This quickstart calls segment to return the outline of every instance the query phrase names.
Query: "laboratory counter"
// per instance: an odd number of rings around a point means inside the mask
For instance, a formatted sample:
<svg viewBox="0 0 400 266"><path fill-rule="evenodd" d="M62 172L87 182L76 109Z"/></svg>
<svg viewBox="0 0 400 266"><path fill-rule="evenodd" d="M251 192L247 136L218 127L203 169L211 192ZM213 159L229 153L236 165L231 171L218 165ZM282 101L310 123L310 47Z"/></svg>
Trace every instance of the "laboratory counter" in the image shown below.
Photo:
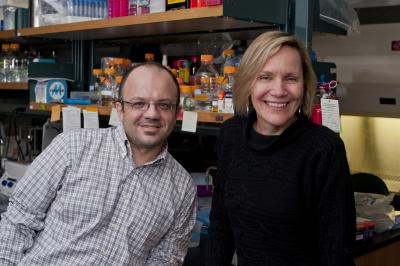
<svg viewBox="0 0 400 266"><path fill-rule="evenodd" d="M372 239L369 239L365 241L357 242L353 251L356 264L356 266L373 266L377 265L382 266L392 266L399 265L400 261L400 229L396 229L379 234L375 234Z"/></svg>

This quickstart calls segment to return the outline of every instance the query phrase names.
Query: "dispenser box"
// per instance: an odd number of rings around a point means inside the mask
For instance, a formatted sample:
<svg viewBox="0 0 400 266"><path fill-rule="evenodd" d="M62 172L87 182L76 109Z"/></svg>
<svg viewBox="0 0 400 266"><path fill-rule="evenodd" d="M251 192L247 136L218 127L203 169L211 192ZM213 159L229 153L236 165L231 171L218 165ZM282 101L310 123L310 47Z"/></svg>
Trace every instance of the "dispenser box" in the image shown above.
<svg viewBox="0 0 400 266"><path fill-rule="evenodd" d="M33 62L28 65L28 70L29 76L28 81L28 85L30 93L30 101L33 102L43 103L60 102L64 102L65 99L68 98L69 93L74 87L74 77L73 73L74 69L72 64L46 63L33 63Z"/></svg>

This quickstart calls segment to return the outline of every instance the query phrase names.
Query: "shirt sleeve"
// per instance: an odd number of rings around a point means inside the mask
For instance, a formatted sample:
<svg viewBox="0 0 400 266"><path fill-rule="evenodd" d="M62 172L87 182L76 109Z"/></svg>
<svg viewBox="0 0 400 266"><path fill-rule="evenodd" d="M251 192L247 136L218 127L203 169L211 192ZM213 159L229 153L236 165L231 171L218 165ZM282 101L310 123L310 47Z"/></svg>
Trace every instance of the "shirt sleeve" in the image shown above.
<svg viewBox="0 0 400 266"><path fill-rule="evenodd" d="M187 251L192 229L195 223L197 207L196 200L196 191L193 183L188 181L188 188L184 197L181 206L177 208L179 211L176 217L173 225L157 246L153 248L149 257L145 265L148 266L169 266L182 265ZM190 174L187 178L191 180Z"/></svg>
<svg viewBox="0 0 400 266"><path fill-rule="evenodd" d="M325 169L326 177L321 190L319 204L317 208L319 244L320 250L320 257L322 261L322 265L345 265L354 265L352 250L355 239L356 220L355 209L354 196L346 154L343 142L341 140L332 151L332 156L328 156L329 162L324 162L329 166Z"/></svg>
<svg viewBox="0 0 400 266"><path fill-rule="evenodd" d="M43 228L47 210L55 197L57 191L69 163L66 136L62 134L53 140L46 150L41 153L32 163L28 169L27 173L19 180L15 189L10 198L9 204L6 212L2 214L0 222L0 265L16 265L23 257L25 252L29 250L34 244L35 237Z"/></svg>
<svg viewBox="0 0 400 266"><path fill-rule="evenodd" d="M226 211L224 199L224 192L227 168L231 159L230 152L230 145L224 144L224 133L225 131L222 126L220 133L217 155L218 153L218 163L217 176L214 182L214 187L212 201L212 206L210 216L210 221L209 232L206 250L206 266L220 266L231 265L231 263L235 249L233 234L228 216Z"/></svg>

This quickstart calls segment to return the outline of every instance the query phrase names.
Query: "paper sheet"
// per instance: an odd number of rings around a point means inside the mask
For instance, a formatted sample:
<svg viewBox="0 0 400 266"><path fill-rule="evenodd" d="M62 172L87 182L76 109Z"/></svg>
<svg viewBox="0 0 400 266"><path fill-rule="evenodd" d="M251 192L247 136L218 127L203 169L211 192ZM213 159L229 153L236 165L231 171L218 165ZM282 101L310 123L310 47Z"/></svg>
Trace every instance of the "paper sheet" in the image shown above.
<svg viewBox="0 0 400 266"><path fill-rule="evenodd" d="M65 132L72 129L81 128L81 109L76 107L69 106L67 107L62 108L62 113L63 117L62 122L63 120L63 131Z"/></svg>
<svg viewBox="0 0 400 266"><path fill-rule="evenodd" d="M192 132L196 132L197 126L198 116L197 112L184 111L183 113L182 128L181 130L183 131Z"/></svg>
<svg viewBox="0 0 400 266"><path fill-rule="evenodd" d="M99 119L98 112L96 111L91 111L83 110L84 124L84 128L99 128Z"/></svg>

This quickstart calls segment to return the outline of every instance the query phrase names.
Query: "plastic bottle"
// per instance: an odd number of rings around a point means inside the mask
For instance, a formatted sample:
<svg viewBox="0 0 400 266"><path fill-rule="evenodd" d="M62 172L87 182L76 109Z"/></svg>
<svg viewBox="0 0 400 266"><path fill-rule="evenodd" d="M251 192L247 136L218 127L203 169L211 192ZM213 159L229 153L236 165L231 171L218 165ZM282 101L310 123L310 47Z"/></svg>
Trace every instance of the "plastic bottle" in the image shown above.
<svg viewBox="0 0 400 266"><path fill-rule="evenodd" d="M190 0L190 8L194 8L205 7L207 6L207 1L205 0Z"/></svg>
<svg viewBox="0 0 400 266"><path fill-rule="evenodd" d="M233 93L232 89L235 82L235 78L234 76L236 72L236 67L232 66L227 66L225 67L224 68L224 104L223 102L224 108L224 112L229 113L234 113L233 103L232 99L233 97Z"/></svg>
<svg viewBox="0 0 400 266"><path fill-rule="evenodd" d="M180 60L178 66L179 67L178 74L179 78L181 78L184 84L189 85L190 77L190 64L188 60Z"/></svg>
<svg viewBox="0 0 400 266"><path fill-rule="evenodd" d="M190 6L190 0L166 0L166 5L165 10L171 10L182 9L189 8Z"/></svg>
<svg viewBox="0 0 400 266"><path fill-rule="evenodd" d="M139 15L146 14L150 13L150 0L138 0L138 5L137 14Z"/></svg>
<svg viewBox="0 0 400 266"><path fill-rule="evenodd" d="M195 85L195 75L201 64L200 63L200 57L198 56L192 56L190 62L191 60L190 71L190 85Z"/></svg>
<svg viewBox="0 0 400 266"><path fill-rule="evenodd" d="M223 51L223 55L224 57L223 61L221 65L221 70L220 72L223 76L224 74L224 70L225 66L235 66L234 59L235 53L233 49L227 49Z"/></svg>
<svg viewBox="0 0 400 266"><path fill-rule="evenodd" d="M129 0L128 3L128 15L137 15L137 0Z"/></svg>
<svg viewBox="0 0 400 266"><path fill-rule="evenodd" d="M198 103L200 109L207 110L212 110L212 101L214 97L217 97L216 80L218 76L218 71L214 67L212 63L214 58L213 55L206 54L201 56L201 66L197 71L195 75L195 79L196 85L199 85L200 92L201 96L196 98L199 102Z"/></svg>
<svg viewBox="0 0 400 266"><path fill-rule="evenodd" d="M165 0L151 0L149 7L150 9L150 13L154 13L165 12L166 10Z"/></svg>

